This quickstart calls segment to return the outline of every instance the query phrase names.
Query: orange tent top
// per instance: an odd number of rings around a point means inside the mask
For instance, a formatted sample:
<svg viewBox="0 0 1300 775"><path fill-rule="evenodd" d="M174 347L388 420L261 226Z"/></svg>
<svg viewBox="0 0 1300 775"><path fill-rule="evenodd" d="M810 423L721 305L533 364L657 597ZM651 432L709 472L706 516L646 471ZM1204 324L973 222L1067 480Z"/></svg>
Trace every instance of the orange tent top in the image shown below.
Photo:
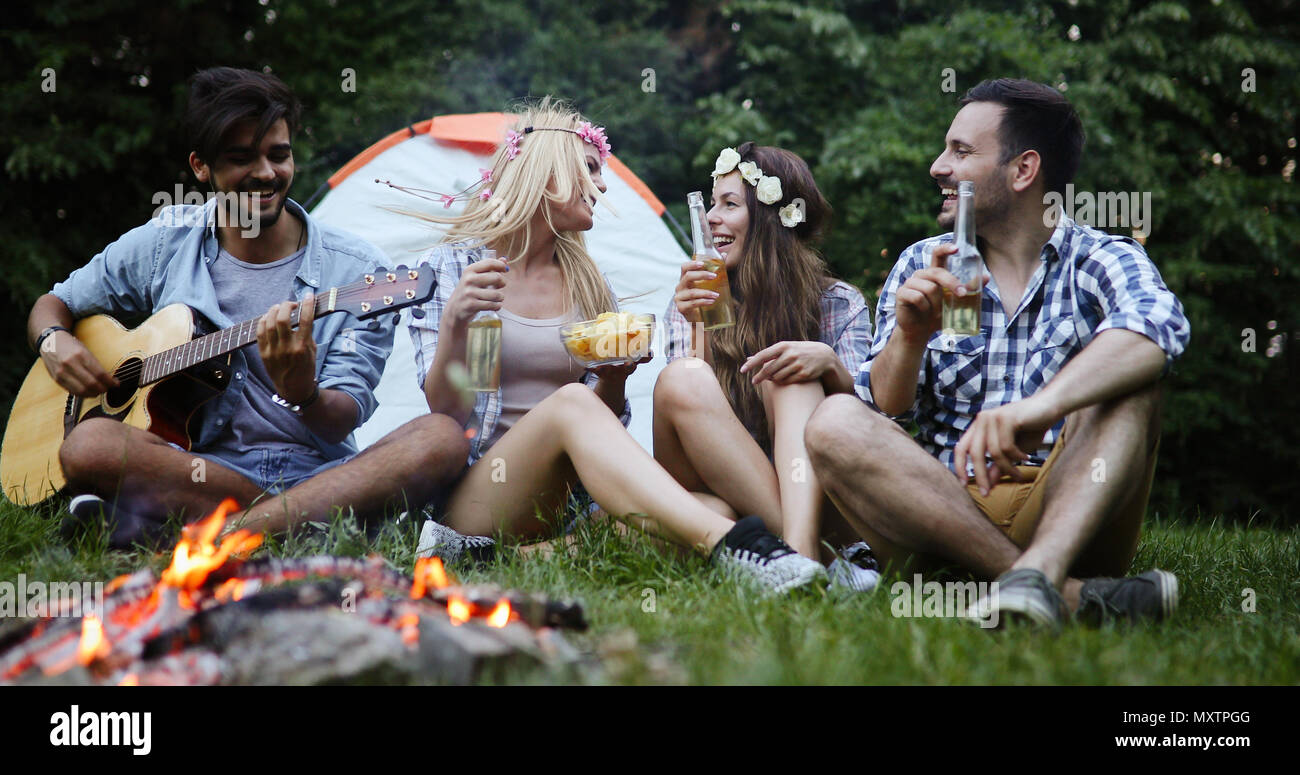
<svg viewBox="0 0 1300 775"><path fill-rule="evenodd" d="M392 133L378 141L352 159L327 180L331 190L353 173L390 148L419 134L428 134L435 140L456 145L476 153L490 154L494 152L505 134L506 126L515 117L502 113L476 113L438 116ZM608 167L644 199L658 217L663 215L665 207L644 182L612 154L607 161Z"/></svg>

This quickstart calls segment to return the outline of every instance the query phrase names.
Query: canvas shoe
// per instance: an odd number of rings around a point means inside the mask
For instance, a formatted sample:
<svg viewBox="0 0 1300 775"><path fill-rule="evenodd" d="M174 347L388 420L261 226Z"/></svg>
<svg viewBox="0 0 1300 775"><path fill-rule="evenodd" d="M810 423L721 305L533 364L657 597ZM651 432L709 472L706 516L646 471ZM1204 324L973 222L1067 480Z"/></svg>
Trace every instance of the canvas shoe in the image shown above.
<svg viewBox="0 0 1300 775"><path fill-rule="evenodd" d="M879 564L867 543L859 541L841 550L838 555L827 567L830 582L827 589L845 589L858 592L870 592L877 586L880 580Z"/></svg>
<svg viewBox="0 0 1300 775"><path fill-rule="evenodd" d="M1170 617L1177 608L1179 593L1178 579L1174 574L1160 569L1154 569L1134 577L1085 579L1080 594L1080 604L1076 617L1079 621L1096 626L1111 621L1134 623L1141 621L1161 621Z"/></svg>
<svg viewBox="0 0 1300 775"><path fill-rule="evenodd" d="M134 513L115 505L96 495L82 494L72 498L68 505L69 516L61 523L60 532L65 541L73 541L79 533L95 524L104 525L108 532L108 545L110 549L123 550L130 549L137 545L153 548L164 542L171 532L164 522Z"/></svg>
<svg viewBox="0 0 1300 775"><path fill-rule="evenodd" d="M1006 572L997 578L993 594L980 599L973 608L966 612L966 618L985 627L990 626L989 622L996 621L999 629L1009 620L1026 621L1032 624L1058 630L1066 618L1066 608L1063 599L1055 587L1041 571L1031 568L1020 568Z"/></svg>
<svg viewBox="0 0 1300 775"><path fill-rule="evenodd" d="M426 515L417 546L417 557L439 556L446 564L454 564L466 556L476 562L488 562L496 556L496 540L486 536L470 536L464 535Z"/></svg>
<svg viewBox="0 0 1300 775"><path fill-rule="evenodd" d="M766 529L760 517L751 515L738 521L714 549L712 561L726 571L751 582L771 593L782 594L818 581L826 583L826 570L820 563L798 554L779 538Z"/></svg>

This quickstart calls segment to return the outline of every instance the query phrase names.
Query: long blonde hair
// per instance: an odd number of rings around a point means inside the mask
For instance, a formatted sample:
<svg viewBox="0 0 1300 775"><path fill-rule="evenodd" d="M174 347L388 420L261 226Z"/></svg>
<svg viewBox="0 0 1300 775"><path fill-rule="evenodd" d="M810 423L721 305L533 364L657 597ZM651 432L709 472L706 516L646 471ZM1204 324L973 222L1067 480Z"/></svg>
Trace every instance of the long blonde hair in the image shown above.
<svg viewBox="0 0 1300 775"><path fill-rule="evenodd" d="M584 118L568 104L548 95L538 102L521 104L512 130L520 136L517 157L510 158L510 143L503 141L491 161L490 198L471 197L460 215L449 216L410 213L421 219L451 226L442 241L501 245L505 256L516 257L526 255L531 243L530 223L540 209L555 239L555 252L571 305L586 319L596 318L601 312L613 311L615 303L601 273L586 248L582 232L555 230L548 205L565 206L580 192L585 197L607 202L588 174L582 139L575 133Z"/></svg>

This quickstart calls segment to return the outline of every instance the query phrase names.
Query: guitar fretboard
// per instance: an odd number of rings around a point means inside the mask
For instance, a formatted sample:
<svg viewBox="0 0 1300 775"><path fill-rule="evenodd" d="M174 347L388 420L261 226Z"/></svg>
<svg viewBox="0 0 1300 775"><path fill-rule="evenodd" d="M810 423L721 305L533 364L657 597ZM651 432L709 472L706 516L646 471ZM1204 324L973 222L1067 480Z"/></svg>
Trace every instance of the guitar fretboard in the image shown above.
<svg viewBox="0 0 1300 775"><path fill-rule="evenodd" d="M194 339L186 343L146 357L143 362L140 385L145 385L165 378L210 359L227 353L256 341L256 330L260 318L253 318L226 329ZM317 317L327 313L322 297L318 297L315 305ZM295 326L299 317L296 309L291 317Z"/></svg>

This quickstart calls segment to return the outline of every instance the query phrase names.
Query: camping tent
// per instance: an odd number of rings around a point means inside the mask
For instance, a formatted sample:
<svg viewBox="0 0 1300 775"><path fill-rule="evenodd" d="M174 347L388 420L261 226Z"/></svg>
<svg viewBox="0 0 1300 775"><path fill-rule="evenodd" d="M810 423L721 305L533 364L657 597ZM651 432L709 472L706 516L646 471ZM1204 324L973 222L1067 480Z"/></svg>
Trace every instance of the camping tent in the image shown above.
<svg viewBox="0 0 1300 775"><path fill-rule="evenodd" d="M440 235L431 224L384 208L443 212L440 205L376 183L376 179L434 191L453 192L464 190L479 179L479 168L487 167L511 117L500 113L439 116L394 133L376 143L338 170L321 189L329 189L310 212L322 221L358 234L383 249L394 265L414 265ZM621 305L627 311L654 313L661 324L686 255L661 218L666 210L650 189L613 155L606 170L607 197L617 214L598 206L593 229L585 235L589 251L620 297L638 297ZM405 422L428 411L415 374L413 347L407 328L409 310L403 312L392 353L376 392L380 408L356 433L357 443L364 448ZM662 324L654 342L655 360L639 367L628 382L627 393L633 409L632 434L647 450L651 449L651 396L655 379L663 364Z"/></svg>

